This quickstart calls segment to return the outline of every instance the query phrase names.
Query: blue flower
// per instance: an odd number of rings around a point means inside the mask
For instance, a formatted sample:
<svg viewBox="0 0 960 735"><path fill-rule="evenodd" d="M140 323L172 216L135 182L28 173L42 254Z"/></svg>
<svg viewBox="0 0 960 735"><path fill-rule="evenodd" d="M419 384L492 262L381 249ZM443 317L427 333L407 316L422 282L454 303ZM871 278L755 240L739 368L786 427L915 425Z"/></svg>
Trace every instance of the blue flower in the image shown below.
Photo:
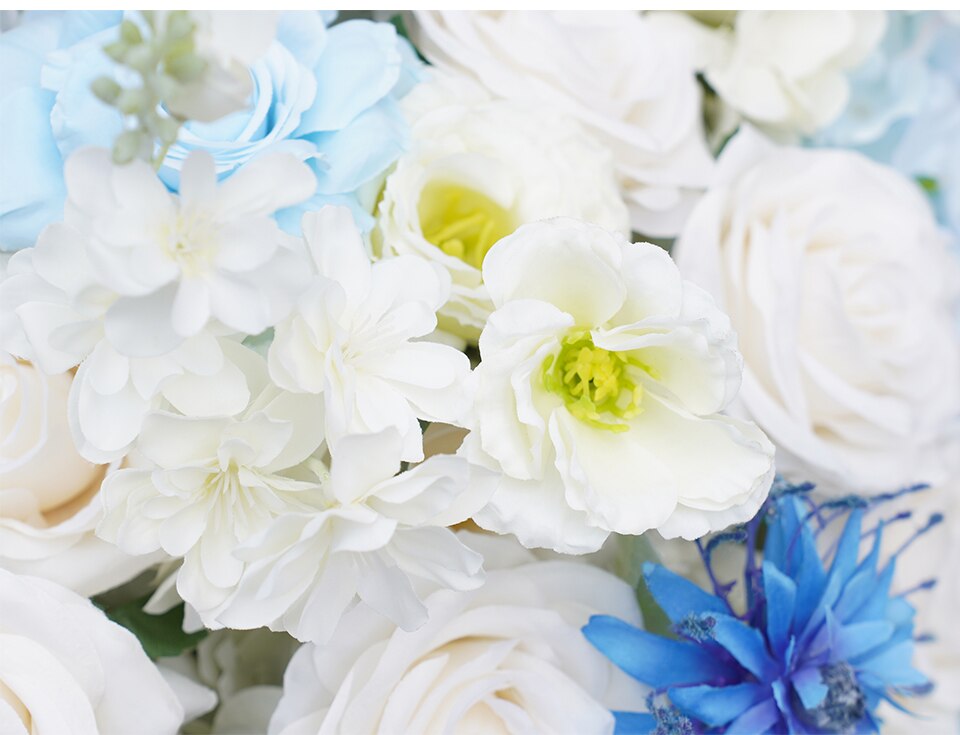
<svg viewBox="0 0 960 735"><path fill-rule="evenodd" d="M594 616L583 630L587 638L620 668L652 688L646 712L617 714L617 733L823 733L876 732L876 705L895 694L915 694L930 688L926 678L912 667L914 610L903 594L890 593L897 553L881 564L880 551L884 522L864 532L862 526L869 502L852 498L816 505L805 495L810 486L779 488L752 522L699 548L715 588L713 595L659 565L648 564L643 571L649 591L671 621L674 637L662 637L607 616ZM728 600L732 584L722 584L714 578L709 558L714 547L732 538L746 543L744 580L748 610L739 614ZM826 565L818 548L823 530L846 515L846 522ZM758 563L754 552L759 534L764 534L762 562ZM861 540L873 536L868 552L860 559ZM923 530L940 521L935 515Z"/></svg>
<svg viewBox="0 0 960 735"><path fill-rule="evenodd" d="M327 27L332 18L310 10L282 14L275 43L251 69L254 89L249 108L209 124L187 123L158 174L172 191L178 191L180 166L192 149L208 150L222 179L263 151L287 151L310 163L316 174L318 187L314 198L277 216L284 228L298 232L301 213L328 203L347 204L362 225L371 226L369 191L407 144L407 127L396 103L417 80L417 62L410 46L390 24L355 19ZM104 74L122 75L122 71L101 51L104 44L116 39L122 12L30 13L21 25L0 36L0 63L4 69L0 103L0 166L5 173L0 182L0 250L15 250L32 245L41 228L62 218L64 201L63 162L74 149L86 145L110 146L123 125L119 114L91 94L90 81Z"/></svg>

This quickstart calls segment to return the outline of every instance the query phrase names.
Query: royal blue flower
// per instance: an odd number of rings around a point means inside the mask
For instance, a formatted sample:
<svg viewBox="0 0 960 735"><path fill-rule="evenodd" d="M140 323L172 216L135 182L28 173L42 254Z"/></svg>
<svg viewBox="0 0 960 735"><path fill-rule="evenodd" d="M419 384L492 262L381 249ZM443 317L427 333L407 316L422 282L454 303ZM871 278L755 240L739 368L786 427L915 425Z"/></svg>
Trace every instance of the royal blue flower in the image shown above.
<svg viewBox="0 0 960 735"><path fill-rule="evenodd" d="M276 42L251 69L254 89L249 108L208 124L187 122L158 173L170 189L177 192L181 165L191 149L208 150L222 179L265 150L287 151L310 163L316 173L318 186L315 198L277 217L288 230L298 231L301 213L332 202L351 206L360 225L371 226L370 210L378 178L407 146L408 130L396 103L416 81L418 63L412 50L391 24L354 19L327 27L333 16L310 11L283 12L279 21ZM123 12L75 12L29 14L19 26L0 36L0 64L3 68L0 104L0 167L5 173L0 182L0 250L15 250L32 245L43 226L62 219L64 198L63 162L75 148L86 145L110 147L123 126L118 112L98 100L89 89L92 80L106 73L134 85L101 49L116 38Z"/></svg>
<svg viewBox="0 0 960 735"><path fill-rule="evenodd" d="M817 505L809 498L809 488L780 485L752 522L699 547L714 587L713 594L658 565L649 564L643 569L647 588L672 623L673 638L657 635L608 616L594 616L584 628L585 636L615 664L652 689L646 712L617 713L617 733L850 733L877 732L876 708L881 701L930 689L927 679L912 666L914 610L904 595L890 592L896 557L905 546L882 562L880 556L884 520L864 532L863 524L874 502L853 498ZM732 540L744 542L746 610L737 612L730 600L732 585L715 579L709 557L718 544ZM845 517L846 521L839 536L828 530ZM754 551L762 534L762 562ZM902 513L887 522L905 519L910 514ZM923 529L940 522L935 515ZM861 545L868 549L860 559Z"/></svg>

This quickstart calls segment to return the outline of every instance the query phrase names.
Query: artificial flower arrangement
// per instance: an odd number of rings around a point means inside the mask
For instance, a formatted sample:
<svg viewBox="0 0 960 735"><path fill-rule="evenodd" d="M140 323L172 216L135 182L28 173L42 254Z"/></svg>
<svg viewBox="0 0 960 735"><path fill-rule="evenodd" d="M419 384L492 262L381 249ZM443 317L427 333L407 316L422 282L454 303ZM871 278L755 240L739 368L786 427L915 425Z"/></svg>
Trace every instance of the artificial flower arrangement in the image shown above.
<svg viewBox="0 0 960 735"><path fill-rule="evenodd" d="M174 11L3 14L0 125L0 471L0 730L5 733L268 733L274 735L433 733L818 733L960 731L960 312L960 18L948 12L442 12L383 13Z"/></svg>

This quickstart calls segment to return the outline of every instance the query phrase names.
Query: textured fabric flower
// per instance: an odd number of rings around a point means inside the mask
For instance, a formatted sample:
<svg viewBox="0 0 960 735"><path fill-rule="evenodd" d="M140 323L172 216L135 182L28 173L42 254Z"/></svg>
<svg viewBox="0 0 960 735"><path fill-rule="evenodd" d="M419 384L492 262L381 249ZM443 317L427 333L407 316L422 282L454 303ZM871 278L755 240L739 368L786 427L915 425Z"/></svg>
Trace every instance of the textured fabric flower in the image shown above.
<svg viewBox="0 0 960 735"><path fill-rule="evenodd" d="M769 11L750 10L727 13L718 18L711 14L655 13L653 22L658 32L665 33L687 48L706 81L723 103L739 115L777 137L793 138L814 133L832 122L841 114L848 100L849 88L846 74L866 59L883 37L886 18L882 11Z"/></svg>
<svg viewBox="0 0 960 735"><path fill-rule="evenodd" d="M611 152L635 230L650 236L675 236L699 192L707 185L713 163L705 142L701 114L701 93L692 70L692 59L681 53L682 46L650 25L635 12L493 11L417 11L414 35L418 47L434 65L475 78L497 96L524 102L578 119Z"/></svg>
<svg viewBox="0 0 960 735"><path fill-rule="evenodd" d="M69 193L65 222L46 227L36 247L14 254L0 289L2 339L10 353L32 359L45 373L58 373L80 364L70 395L72 430L82 456L101 463L119 458L136 435L143 417L159 393L177 407L190 400L192 412L219 413L225 404L235 406L240 373L226 362L214 335L235 332L257 334L286 316L309 277L309 262L300 241L282 232L270 216L277 209L307 198L315 186L309 167L284 153L261 156L218 187L209 155L197 152L186 164L180 198L171 196L147 164L138 161L115 167L105 149L83 149L74 154L65 166ZM198 390L196 376L213 378Z"/></svg>
<svg viewBox="0 0 960 735"><path fill-rule="evenodd" d="M890 592L897 555L880 562L883 521L865 534L875 536L867 553L860 557L863 508L853 508L832 554L818 549L818 539L826 524L848 514L849 505L817 506L799 499L795 491L774 498L743 532L748 554L743 581L747 593L748 609L738 615L726 598L728 586L719 582L712 595L665 568L649 564L645 569L646 586L670 620L676 638L661 637L609 616L595 616L583 630L589 640L627 673L653 688L648 713L618 712L618 733L681 732L754 733L877 732L876 707L890 695L918 693L929 685L925 677L912 667L914 610L903 595ZM762 563L757 563L753 549L761 523L765 531ZM666 705L657 702L657 694L666 696Z"/></svg>
<svg viewBox="0 0 960 735"><path fill-rule="evenodd" d="M412 144L388 176L378 211L378 225L374 235L383 256L410 254L437 264L449 273L452 286L450 297L439 313L441 330L475 342L493 306L482 284L481 267L485 255L498 240L525 223L561 215L592 222L625 234L629 232L628 213L619 193L610 154L572 119L529 103L493 99L469 77L438 73L433 81L420 85L404 99L403 107L412 125Z"/></svg>
<svg viewBox="0 0 960 735"><path fill-rule="evenodd" d="M291 509L317 508L320 485L310 476L309 461L322 445L323 404L319 397L287 394L269 382L264 360L252 350L230 343L228 352L233 363L243 371L250 401L234 415L200 417L164 411L153 412L145 419L136 444L137 465L121 469L106 478L100 490L105 513L96 533L130 554L147 554L159 549L184 561L176 577L177 592L199 612L207 626L215 627L215 611L227 600L243 573L243 562L232 554L240 544L268 526L270 520Z"/></svg>
<svg viewBox="0 0 960 735"><path fill-rule="evenodd" d="M127 581L156 560L152 557L131 557L96 537L93 531L101 515L99 486L108 468L91 464L80 457L73 444L67 420L67 398L72 376L68 374L47 376L28 363L16 361L7 354L0 354L0 566L11 571L49 579L84 595L97 594Z"/></svg>
<svg viewBox="0 0 960 735"><path fill-rule="evenodd" d="M187 122L158 173L171 190L178 191L182 167L191 150L205 150L213 156L218 177L228 176L257 155L267 151L285 151L309 163L317 181L316 195L307 207L295 207L281 215L282 224L295 231L303 212L329 202L347 203L369 228L372 203L358 191L377 177L396 159L406 143L406 126L396 102L416 80L416 62L409 47L390 24L356 20L325 28L333 16L312 11L283 12L276 22L276 39L250 67L246 86L253 88L244 109L212 122ZM0 96L0 164L5 171L18 171L21 175L0 180L0 251L32 246L43 226L62 219L64 200L63 161L80 146L95 145L109 148L122 128L121 116L90 93L90 83L99 76L119 74L101 47L117 39L123 12L75 12L28 14L21 25L0 37L0 53L4 66L4 86Z"/></svg>
<svg viewBox="0 0 960 735"><path fill-rule="evenodd" d="M435 456L398 475L402 445L400 435L392 428L376 434L352 434L331 445L332 465L314 464L310 468L320 486L321 499L314 511L287 512L237 550L235 556L247 565L234 593L217 621L232 628L252 628L267 625L274 630L285 630L299 639L327 644L347 610L369 608L404 630L415 630L427 622L428 611L419 591L424 584L457 590L471 590L483 584L482 557L464 545L448 527L468 520L489 499L488 484L476 481L477 471L459 456Z"/></svg>
<svg viewBox="0 0 960 735"><path fill-rule="evenodd" d="M648 243L634 244L597 226L560 218L523 226L492 248L483 265L484 280L496 308L481 335L475 419L462 450L471 460L502 473L494 498L475 520L486 529L515 533L523 544L576 553L596 550L611 531L636 535L655 528L667 537L693 538L751 517L766 497L773 475L773 447L755 425L718 414L736 394L740 378L740 359L729 321L702 290L684 281L665 251Z"/></svg>
<svg viewBox="0 0 960 735"><path fill-rule="evenodd" d="M578 628L592 612L603 611L639 622L640 617L631 588L619 579L590 565L561 560L539 561L508 538L461 533L459 537L483 553L488 575L483 588L469 592L433 591L425 599L430 621L416 632L403 632L359 607L346 615L330 645L305 645L295 656L285 675L284 694L267 731L272 735L312 735L319 733L481 732L486 733L613 733L613 721L608 708L624 706L642 696L642 689L608 663L581 638Z"/></svg>
<svg viewBox="0 0 960 735"><path fill-rule="evenodd" d="M359 231L346 207L328 207L304 217L303 230L317 276L308 290L301 296L292 317L277 325L269 354L271 376L278 385L290 391L323 395L327 440L331 445L347 434L377 432L393 427L403 439L402 458L411 461L423 459L420 419L456 423L464 421L472 400L470 364L468 358L454 347L420 340L436 328L436 311L447 300L450 288L448 275L440 268L410 255L371 264Z"/></svg>
<svg viewBox="0 0 960 735"><path fill-rule="evenodd" d="M957 270L920 188L898 174L853 152L776 147L748 128L731 141L720 158L717 181L693 213L672 253L683 275L712 293L738 330L744 362L744 382L733 411L758 423L778 446L778 468L781 473L820 481L825 490L837 487L866 492L889 490L916 480L935 483L944 475L942 433L960 413L960 352L949 304L957 295Z"/></svg>
<svg viewBox="0 0 960 735"><path fill-rule="evenodd" d="M89 601L63 587L36 577L20 576L0 568L0 608L2 615L0 646L3 656L0 672L0 732L18 735L71 732L80 735L96 735L100 733L142 733L146 735L175 735L184 719L184 710L168 684L131 633L111 621Z"/></svg>

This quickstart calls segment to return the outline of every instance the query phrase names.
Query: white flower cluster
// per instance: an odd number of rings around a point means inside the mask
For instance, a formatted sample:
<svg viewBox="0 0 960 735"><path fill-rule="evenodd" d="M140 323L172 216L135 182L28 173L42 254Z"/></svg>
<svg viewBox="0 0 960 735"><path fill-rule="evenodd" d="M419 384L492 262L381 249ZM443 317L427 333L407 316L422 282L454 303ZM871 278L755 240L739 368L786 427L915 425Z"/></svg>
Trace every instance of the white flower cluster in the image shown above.
<svg viewBox="0 0 960 735"><path fill-rule="evenodd" d="M429 62L399 105L410 136L391 167L357 191L375 225L366 232L354 206L309 206L331 165L362 166L321 152L307 162L278 145L221 177L206 150L188 153L174 192L145 160L118 165L105 147L81 146L66 159L64 215L4 265L0 304L0 732L172 732L222 702L206 723L213 733L254 726L278 735L426 732L614 732L613 710L641 709L646 692L589 645L579 630L595 612L643 623L634 592L626 582L575 556L597 552L612 535L693 540L751 519L767 498L775 473L819 481L828 492L886 492L911 482L943 483L959 464L960 346L951 309L960 281L932 209L913 182L853 151L804 149L774 141L811 134L833 120L846 104L845 73L873 50L884 29L883 13L686 15L418 11L408 18L416 45ZM203 74L181 92L177 115L206 123L237 109L250 91L248 69L277 32L295 48L296 28L280 19L193 14ZM154 666L132 637L84 599L123 586L150 613L167 615L183 602L185 631L214 630L196 660L164 653ZM739 130L715 159L704 122L713 115ZM272 675L236 674L245 655L268 661ZM362 77L370 70L330 66L316 74ZM301 204L307 211L295 228L276 215ZM671 252L642 238L677 237Z"/></svg>

